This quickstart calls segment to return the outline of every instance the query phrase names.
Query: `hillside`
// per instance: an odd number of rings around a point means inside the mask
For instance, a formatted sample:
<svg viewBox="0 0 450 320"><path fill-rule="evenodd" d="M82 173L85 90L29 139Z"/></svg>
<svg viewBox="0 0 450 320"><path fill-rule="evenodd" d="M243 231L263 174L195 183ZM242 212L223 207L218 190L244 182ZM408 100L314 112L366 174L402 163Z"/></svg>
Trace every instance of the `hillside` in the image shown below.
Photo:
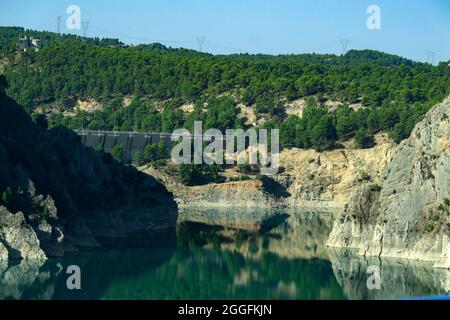
<svg viewBox="0 0 450 320"><path fill-rule="evenodd" d="M223 123L236 127L257 126L281 128L285 147L315 148L319 150L333 148L336 141L345 141L358 134L364 145L370 146L370 136L379 131L388 132L397 143L408 137L412 129L430 107L450 93L450 69L446 63L434 66L371 50L351 51L342 56L319 54L285 55L279 56L242 54L236 55L212 55L184 49L172 49L159 44L143 45L131 47L110 39L92 39L3 27L0 31L4 40L0 45L6 64L3 71L10 84L7 92L31 113L35 110L51 114L51 124L62 124L72 128L106 129L169 132L178 127L191 127L193 120L203 120L210 127L220 128ZM21 35L30 35L43 38L44 48L38 52L17 53L14 49L16 39ZM93 112L74 111L74 106L91 100L103 107ZM308 105L316 107L310 113L319 115L301 121L298 117ZM131 108L125 108L124 98L132 101ZM190 104L190 112L186 112L186 104Z"/></svg>
<svg viewBox="0 0 450 320"><path fill-rule="evenodd" d="M139 172L132 167L126 167L112 159L110 155L99 153L83 147L79 137L63 126L47 130L42 122L33 123L23 109L4 93L5 79L0 75L0 256L0 260L11 258L43 258L50 256L59 256L64 253L88 247L109 246L133 246L172 245L175 239L176 205L170 193L152 177ZM160 239L165 239L162 244Z"/></svg>

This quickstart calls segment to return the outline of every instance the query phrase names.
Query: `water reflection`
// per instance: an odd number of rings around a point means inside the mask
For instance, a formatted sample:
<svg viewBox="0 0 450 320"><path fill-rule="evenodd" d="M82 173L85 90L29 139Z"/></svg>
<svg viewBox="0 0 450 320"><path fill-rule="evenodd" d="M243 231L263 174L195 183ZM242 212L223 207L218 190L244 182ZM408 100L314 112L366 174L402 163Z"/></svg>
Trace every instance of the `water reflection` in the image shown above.
<svg viewBox="0 0 450 320"><path fill-rule="evenodd" d="M178 225L178 247L171 249L140 249L87 253L60 259L51 259L45 262L18 261L13 264L0 263L0 299L246 299L384 299L442 294L448 292L450 281L448 270L435 270L428 264L406 261L367 259L357 257L348 252L328 249L324 245L332 226L331 215L306 212L279 212L271 214L253 213L253 217L263 217L258 223L256 218L249 224L250 228L239 228L227 226L213 226L200 223L202 215L197 214L196 223L185 219ZM82 291L69 291L66 286L66 268L73 264L79 265L82 271ZM380 266L382 281L382 290L368 290L366 284L368 275L366 271L369 265ZM214 216L212 211L207 217Z"/></svg>
<svg viewBox="0 0 450 320"><path fill-rule="evenodd" d="M352 252L344 250L330 250L329 254L333 267L333 271L338 281L349 299L394 299L440 295L450 293L450 271L446 270L433 268L433 263L407 260L401 259L383 258L383 260L375 257L369 257L365 258L355 256ZM382 283L380 290L368 290L366 283L368 276L367 270L369 266L379 266Z"/></svg>

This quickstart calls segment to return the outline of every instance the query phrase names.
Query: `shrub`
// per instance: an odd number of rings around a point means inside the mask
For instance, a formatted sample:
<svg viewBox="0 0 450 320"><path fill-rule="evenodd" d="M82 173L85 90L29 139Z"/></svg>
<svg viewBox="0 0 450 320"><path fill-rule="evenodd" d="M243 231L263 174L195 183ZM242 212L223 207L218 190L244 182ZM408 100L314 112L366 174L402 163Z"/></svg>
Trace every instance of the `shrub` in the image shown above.
<svg viewBox="0 0 450 320"><path fill-rule="evenodd" d="M132 158L132 163L137 166L142 165L143 161L143 157L142 152L138 151L137 151L133 153Z"/></svg>
<svg viewBox="0 0 450 320"><path fill-rule="evenodd" d="M48 221L50 217L50 213L48 208L46 207L44 207L41 212L40 215L43 220Z"/></svg>
<svg viewBox="0 0 450 320"><path fill-rule="evenodd" d="M95 151L100 152L104 151L103 150L103 146L102 143L98 143L95 147Z"/></svg>
<svg viewBox="0 0 450 320"><path fill-rule="evenodd" d="M363 173L362 171L358 180L361 182L364 181L370 181L371 179L371 177L367 172L363 171Z"/></svg>
<svg viewBox="0 0 450 320"><path fill-rule="evenodd" d="M154 144L150 144L146 146L144 150L144 157L145 161L151 162L157 160L158 158L158 146Z"/></svg>
<svg viewBox="0 0 450 320"><path fill-rule="evenodd" d="M376 184L372 184L374 185L371 185L370 190L370 192L380 192L382 189L382 187Z"/></svg>
<svg viewBox="0 0 450 320"><path fill-rule="evenodd" d="M5 206L9 205L12 199L12 191L10 187L7 187L3 192L1 198L1 204Z"/></svg>
<svg viewBox="0 0 450 320"><path fill-rule="evenodd" d="M117 145L113 147L111 153L112 157L116 160L123 163L124 161L124 149L122 145Z"/></svg>
<svg viewBox="0 0 450 320"><path fill-rule="evenodd" d="M435 225L434 223L430 223L426 225L425 230L428 233L432 233L435 229Z"/></svg>
<svg viewBox="0 0 450 320"><path fill-rule="evenodd" d="M373 147L374 143L373 138L373 136L369 135L367 129L363 127L360 127L356 132L354 137L355 141L355 146L356 148L363 149Z"/></svg>

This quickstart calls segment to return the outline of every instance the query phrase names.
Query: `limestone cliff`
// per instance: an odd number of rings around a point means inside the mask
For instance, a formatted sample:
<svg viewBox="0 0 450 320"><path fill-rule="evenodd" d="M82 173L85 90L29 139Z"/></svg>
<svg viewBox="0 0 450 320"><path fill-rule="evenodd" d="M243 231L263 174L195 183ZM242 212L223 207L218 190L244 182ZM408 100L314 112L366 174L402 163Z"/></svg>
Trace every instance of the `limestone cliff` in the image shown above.
<svg viewBox="0 0 450 320"><path fill-rule="evenodd" d="M212 184L204 186L193 187L184 189L180 192L178 202L180 207L187 206L192 207L194 203L198 207L229 207L262 208L274 208L278 207L283 203L283 199L287 198L289 195L284 188L270 178L262 177L262 178L248 181L232 182L221 184Z"/></svg>
<svg viewBox="0 0 450 320"><path fill-rule="evenodd" d="M353 193L348 204L336 220L328 242L329 246L350 248L355 249L362 255L379 256L390 256L435 261L437 266L450 267L449 255L450 211L450 96L448 98L428 112L423 120L417 124L409 138L400 144L390 158L382 176L381 188L366 187L360 188Z"/></svg>
<svg viewBox="0 0 450 320"><path fill-rule="evenodd" d="M258 179L190 187L184 186L162 170L149 166L140 167L141 170L157 178L174 194L180 208L250 208L274 209L278 208L308 208L332 212L344 207L352 193L363 186L374 186L380 183L382 173L389 157L395 148L395 144L390 141L383 135L379 135L376 147L369 149L341 149L323 152L318 152L314 150L290 149L283 150L280 155L281 170L278 175Z"/></svg>
<svg viewBox="0 0 450 320"><path fill-rule="evenodd" d="M283 151L280 156L280 163L283 169L281 173L273 178L283 186L291 196L287 200L288 206L293 207L312 208L322 210L336 211L342 209L349 200L352 193L363 186L374 186L380 183L380 175L396 145L383 136L379 136L377 146L370 149L340 149L331 151L319 152L312 150L292 149Z"/></svg>
<svg viewBox="0 0 450 320"><path fill-rule="evenodd" d="M155 179L130 167L126 167L112 159L110 155L98 153L82 146L79 137L70 130L60 127L48 130L42 127L42 123L33 123L25 111L6 95L0 86L0 260L11 258L35 259L61 255L65 252L85 247L142 245L150 246L158 242L174 242L177 209L171 194Z"/></svg>

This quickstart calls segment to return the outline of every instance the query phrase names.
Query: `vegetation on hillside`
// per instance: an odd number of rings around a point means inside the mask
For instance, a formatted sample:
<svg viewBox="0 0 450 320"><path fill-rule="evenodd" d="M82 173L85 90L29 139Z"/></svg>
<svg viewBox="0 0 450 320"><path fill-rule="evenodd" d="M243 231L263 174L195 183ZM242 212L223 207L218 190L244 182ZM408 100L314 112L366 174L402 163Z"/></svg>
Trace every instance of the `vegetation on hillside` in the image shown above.
<svg viewBox="0 0 450 320"><path fill-rule="evenodd" d="M76 99L93 98L103 103L103 109L92 113L80 113L73 117L65 117L57 113L51 116L50 125L62 124L72 128L80 128L170 132L179 127L192 128L193 120L202 120L206 127L227 128L246 127L238 115L238 103L253 106L257 116L264 116L266 128L280 128L283 146L322 149L334 148L336 140L347 140L358 134L357 144L363 148L371 145L371 135L379 131L387 131L397 142L407 137L415 124L429 108L450 93L450 69L446 63L434 66L371 50L351 51L342 56L313 54L272 56L266 55L210 55L189 50L167 48L159 44L128 47L114 39L89 39L68 35L58 35L46 32L32 32L17 28L2 27L0 31L1 36L0 49L9 62L3 71L9 82L8 93L31 113L39 105L57 102L63 106ZM24 34L44 38L44 48L38 52L31 51L18 54L14 50L16 38ZM308 107L304 110L303 117L287 116L284 112L285 103L299 98L308 98ZM176 108L186 102L195 102L194 113L187 114ZM332 112L322 105L326 99L344 102ZM122 108L123 96L135 96L129 108ZM364 107L356 111L348 106L358 102ZM165 100L162 112L155 104Z"/></svg>

